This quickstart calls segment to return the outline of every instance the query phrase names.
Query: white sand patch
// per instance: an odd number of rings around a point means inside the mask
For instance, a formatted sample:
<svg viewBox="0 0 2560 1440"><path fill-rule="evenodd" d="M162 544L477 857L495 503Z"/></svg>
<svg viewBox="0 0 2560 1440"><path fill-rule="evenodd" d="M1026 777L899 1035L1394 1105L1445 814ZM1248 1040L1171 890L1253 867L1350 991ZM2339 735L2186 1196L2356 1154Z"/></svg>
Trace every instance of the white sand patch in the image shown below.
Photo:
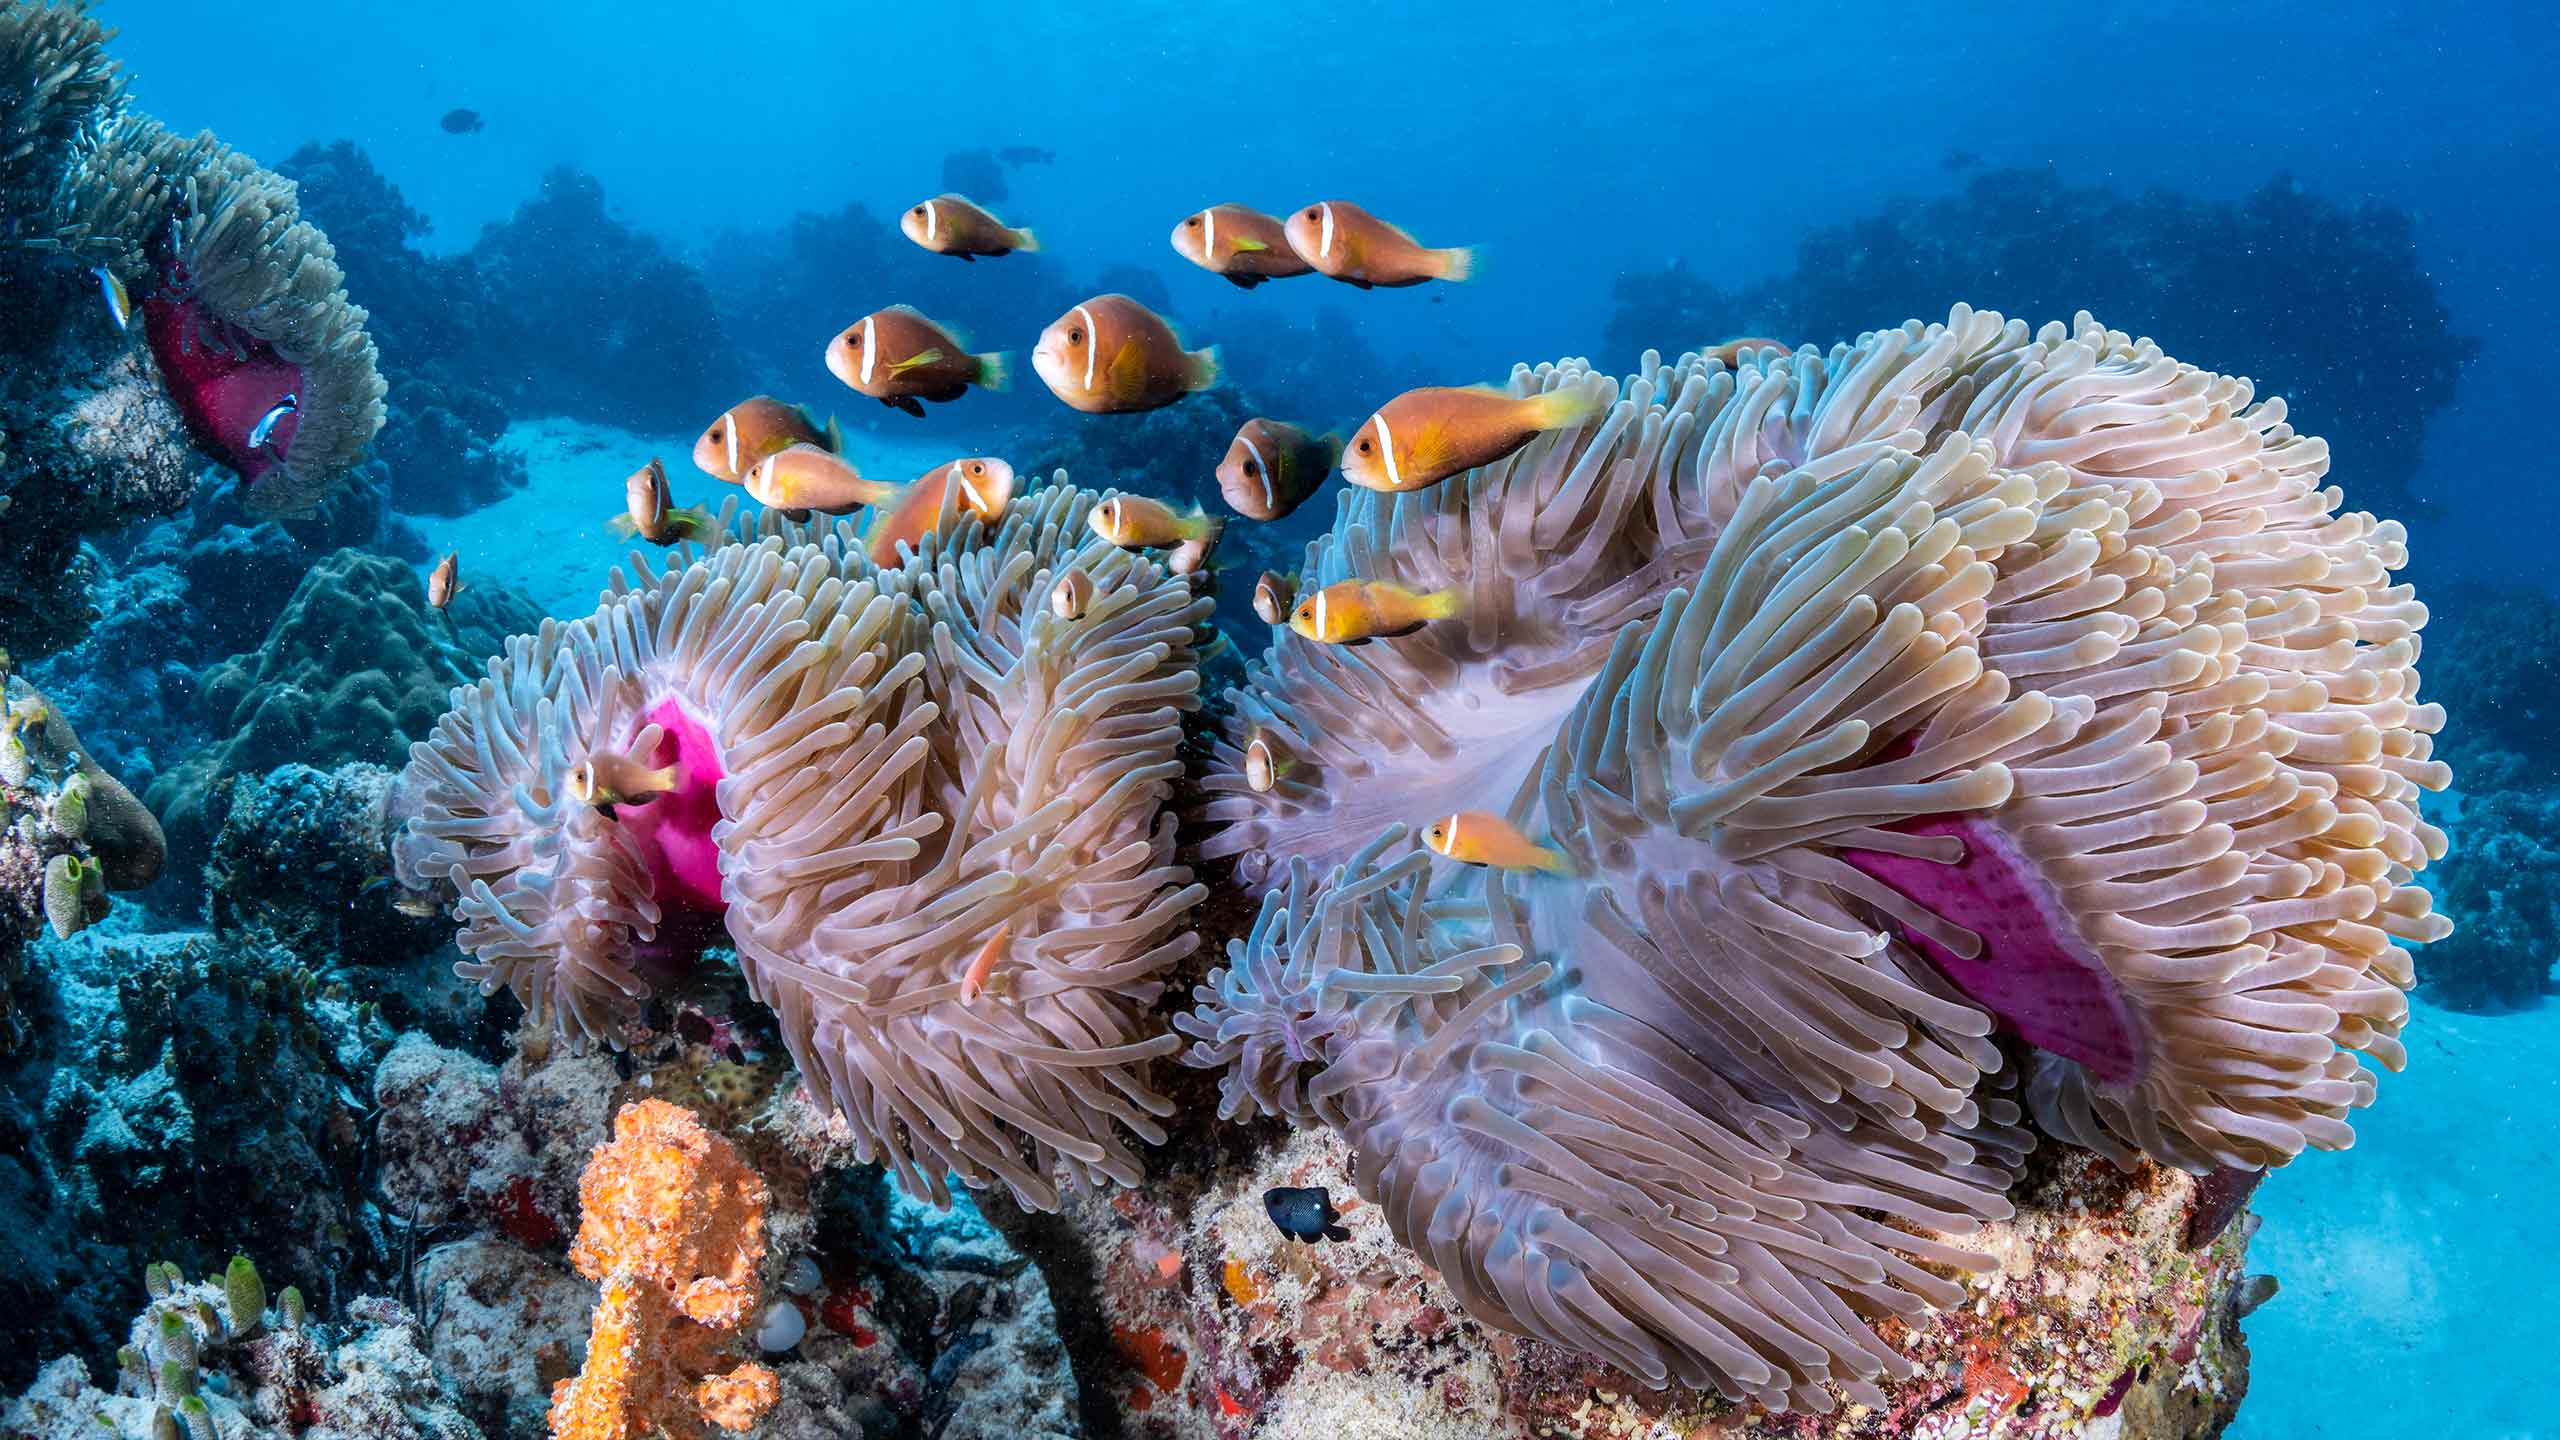
<svg viewBox="0 0 2560 1440"><path fill-rule="evenodd" d="M507 584L526 593L549 614L569 619L593 611L613 568L622 562L634 543L617 537L608 524L625 507L625 480L653 455L664 462L676 503L717 509L727 499L745 500L743 492L698 470L691 462L694 434L650 436L581 421L550 417L513 423L500 443L526 460L528 484L494 504L458 517L404 516L424 535L434 557L456 552L465 584L477 579ZM904 482L956 454L910 435L892 436L851 429L847 448L864 475Z"/></svg>

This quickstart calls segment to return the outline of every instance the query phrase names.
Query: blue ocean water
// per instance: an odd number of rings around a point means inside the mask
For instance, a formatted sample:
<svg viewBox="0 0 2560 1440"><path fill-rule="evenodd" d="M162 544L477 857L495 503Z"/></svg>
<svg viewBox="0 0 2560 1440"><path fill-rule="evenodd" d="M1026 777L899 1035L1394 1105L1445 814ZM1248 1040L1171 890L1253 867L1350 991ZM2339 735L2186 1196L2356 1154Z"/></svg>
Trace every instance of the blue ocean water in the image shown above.
<svg viewBox="0 0 2560 1440"><path fill-rule="evenodd" d="M1891 6L1172 4L484 3L295 8L233 0L112 0L137 102L181 130L204 127L271 164L309 144L351 140L416 213L408 273L479 250L522 266L556 248L562 277L532 286L548 350L470 362L522 370L449 377L505 394L517 423L557 411L676 443L741 387L834 393L815 351L845 318L959 279L896 247L838 233L944 189L1002 188L997 212L1038 229L1045 249L967 318L974 343L1026 351L1062 293L1130 289L1224 352L1231 373L1334 427L1405 385L1501 379L1514 361L1581 353L1623 368L1620 339L1673 351L1872 301L1866 326L1941 315L1951 301L2064 320L2076 294L2149 300L2098 317L2292 397L2298 427L2340 440L2334 476L2350 500L2406 516L2422 590L2451 616L2482 586L2549 590L2544 342L2560 321L2560 27L2528 5L2206 4ZM2534 1303L2560 1275L2544 1245L2560 1111L2547 1066L2560 1004L2471 1013L2419 1002L2409 1075L2388 1078L2351 1154L2312 1157L2265 1185L2256 1262L2286 1286L2249 1324L2255 1379L2235 1434L2261 1440L2422 1433L2486 1437L2549 1434ZM1232 200L1270 210L1350 195L1432 243L1482 246L1483 274L1466 284L1358 294L1234 289L1174 256L1165 232L1202 204ZM1047 398L1031 391L951 418L937 438L956 447L1005 444ZM488 238L531 200L593 184L603 203L552 229ZM514 517L589 527L600 508L588 494L530 497ZM385 339L385 362L431 369L441 343L424 320ZM2284 334L2253 334L2229 321L2276 291ZM2429 679L2463 724L2465 675ZM354 279L373 257L333 225ZM650 321L699 311L708 322L655 335ZM602 364L581 321L615 336ZM1847 339L1859 321L1784 339ZM2104 254L2079 222L2104 211ZM899 417L846 411L866 431Z"/></svg>

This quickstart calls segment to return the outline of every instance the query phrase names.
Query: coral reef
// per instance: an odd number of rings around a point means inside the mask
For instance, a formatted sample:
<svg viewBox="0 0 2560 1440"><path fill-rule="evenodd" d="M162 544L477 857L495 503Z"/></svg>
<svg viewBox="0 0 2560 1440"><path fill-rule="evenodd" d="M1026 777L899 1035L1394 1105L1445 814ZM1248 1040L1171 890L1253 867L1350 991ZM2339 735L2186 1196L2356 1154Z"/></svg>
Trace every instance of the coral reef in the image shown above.
<svg viewBox="0 0 2560 1440"><path fill-rule="evenodd" d="M306 1311L299 1291L288 1287L268 1309L258 1268L237 1256L224 1273L198 1284L186 1281L176 1265L153 1263L147 1276L148 1298L119 1354L111 1389L102 1389L80 1358L65 1355L50 1362L0 1418L0 1430L16 1440L172 1440L181 1434L225 1440L478 1440L482 1432L460 1413L433 1372L419 1323L396 1303L373 1297L350 1302L344 1323L326 1324Z"/></svg>
<svg viewBox="0 0 2560 1440"><path fill-rule="evenodd" d="M1880 1402L1914 1367L1880 1332L1960 1301L1973 1256L1877 1220L1963 1237L2011 1212L2004 1195L2028 1144L2011 1086L2045 1130L2114 1160L2253 1171L2353 1139L2345 1115L2375 1094L2355 1051L2396 1069L2412 943L2445 933L2412 875L2444 851L2415 798L2449 779L2429 745L2443 711L2416 701L2418 603L2389 577L2406 559L2398 526L2339 509L2321 442L2294 434L2282 404L2087 319L2040 330L1959 306L1944 325L1906 324L1830 352L1644 364L1608 417L1427 493L1348 497L1309 574L1465 589L1463 618L1351 652L1280 635L1256 672L1220 764L1258 727L1299 760L1269 793L1231 769L1211 778L1212 852L1286 860L1254 931L1200 990L1192 1063L1227 1068L1222 1110L1330 1124L1361 1154L1354 1181L1479 1321L1602 1357L1635 1376L1808 1411ZM1435 870L1402 827L1498 799L1564 855L1563 873ZM1573 364L1515 376L1522 390L1605 384ZM2021 1084L1992 1033L2032 1046Z"/></svg>
<svg viewBox="0 0 2560 1440"><path fill-rule="evenodd" d="M167 767L145 792L169 830L173 855L184 865L200 864L219 829L230 780L286 764L395 763L444 709L449 691L507 636L539 624L539 609L501 584L471 584L441 613L428 606L420 579L408 565L379 554L349 548L329 555L306 572L257 648L211 665L198 673L196 708L215 738Z"/></svg>
<svg viewBox="0 0 2560 1440"><path fill-rule="evenodd" d="M299 764L282 765L263 776L243 775L233 782L205 869L206 918L217 937L305 956L334 956L344 964L403 967L446 943L447 929L430 918L406 914L388 902L387 845L390 827L388 807L394 771L357 762L326 771ZM414 1018L394 1014L395 1024Z"/></svg>
<svg viewBox="0 0 2560 1440"><path fill-rule="evenodd" d="M594 617L516 638L413 754L407 776L417 808L394 852L404 882L455 896L469 975L574 1035L612 1038L636 1017L653 969L722 930L813 1092L850 1122L859 1159L883 1158L913 1192L942 1198L948 1172L978 1187L1000 1180L1034 1205L1055 1203L1054 1164L1081 1180L1135 1183L1140 1168L1121 1131L1159 1141L1165 1103L1145 1085L1143 1066L1175 1046L1146 1020L1168 970L1199 943L1176 923L1205 893L1171 857L1181 712L1196 703L1195 628L1209 608L1178 575L1089 535L1084 520L1100 497L1060 483L1015 499L992 528L946 499L934 534L898 569L873 568L849 526L783 531L695 556L639 557ZM570 791L602 756L668 767L672 792L627 807L579 802ZM1055 615L1048 595L1070 566L1093 577L1097 598L1073 621Z"/></svg>
<svg viewBox="0 0 2560 1440"><path fill-rule="evenodd" d="M1707 1393L1644 1386L1592 1359L1470 1320L1447 1284L1398 1241L1382 1208L1349 1198L1355 1161L1339 1137L1317 1129L1238 1155L1198 1145L1170 1152L1145 1191L1073 1198L1059 1217L1007 1216L1005 1226L1055 1274L1082 1276L1084 1379L1133 1438L1319 1433L1354 1440L1414 1435L1574 1437L1583 1440L1702 1434L1756 1440L1923 1435L2203 1437L2219 1434L2246 1390L2247 1354L2237 1322L2252 1291L2242 1287L2246 1224L2199 1248L2187 1242L2199 1184L2163 1166L2122 1175L2089 1153L2062 1149L2039 1159L2016 1190L2018 1214L1966 1236L1936 1237L1975 1259L1964 1302L1896 1332L1917 1365L1874 1404L1823 1416L1762 1412ZM1267 1216L1262 1192L1273 1186L1321 1186L1341 1201L1348 1241L1310 1244L1281 1235Z"/></svg>
<svg viewBox="0 0 2560 1440"><path fill-rule="evenodd" d="M2427 419L2445 406L2478 343L2451 330L2451 318L2412 238L2412 216L2377 200L2344 207L2281 175L2236 204L2157 190L2138 195L2068 184L2046 169L1980 173L1955 195L1888 200L1874 215L1816 232L1801 242L1794 271L1735 292L1679 266L1621 277L1603 345L1614 364L1667 337L1693 345L1749 334L1820 343L1856 333L1876 315L1920 313L1949 294L1971 294L2008 313L2061 313L2076 305L2100 314L2141 315L2164 344L2210 368L2254 377L2266 392L2287 394L2302 417L2357 463L2359 496L2398 510L2442 500L2412 488ZM2353 316L2352 329L2371 342L2340 344L2340 316Z"/></svg>
<svg viewBox="0 0 2560 1440"><path fill-rule="evenodd" d="M584 1367L554 1388L550 1419L555 1440L600 1440L662 1432L674 1440L697 1440L710 1426L745 1431L779 1398L774 1373L754 1364L732 1364L728 1352L756 1312L755 1276L765 1249L766 1188L726 1141L708 1132L688 1110L656 1099L624 1106L616 1118L613 1139L595 1150L580 1183L581 1224L570 1258L580 1273L601 1287Z"/></svg>
<svg viewBox="0 0 2560 1440"><path fill-rule="evenodd" d="M385 1247L362 1202L362 1086L392 1034L374 1006L291 954L226 943L199 932L131 932L120 914L62 943L48 941L16 992L32 1036L0 1069L0 1293L9 1303L14 1343L0 1352L0 1386L22 1385L39 1358L72 1351L103 1360L137 1297L129 1286L148 1260L173 1257L194 1273L220 1267L233 1245L251 1250L306 1289L316 1308L334 1314L353 1277L380 1261Z"/></svg>

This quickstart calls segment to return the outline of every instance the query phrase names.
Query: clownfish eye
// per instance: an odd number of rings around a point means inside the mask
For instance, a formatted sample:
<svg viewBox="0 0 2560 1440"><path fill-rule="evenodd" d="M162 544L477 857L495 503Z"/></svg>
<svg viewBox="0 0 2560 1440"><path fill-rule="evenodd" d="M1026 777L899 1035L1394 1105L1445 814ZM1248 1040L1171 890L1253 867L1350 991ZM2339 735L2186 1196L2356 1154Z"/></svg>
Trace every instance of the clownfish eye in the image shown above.
<svg viewBox="0 0 2560 1440"><path fill-rule="evenodd" d="M1084 339L1084 331L1080 328L1071 328L1068 338L1070 344L1081 344Z"/></svg>
<svg viewBox="0 0 2560 1440"><path fill-rule="evenodd" d="M1363 455L1371 453L1373 448L1372 442L1364 438L1357 442L1356 449Z"/></svg>
<svg viewBox="0 0 2560 1440"><path fill-rule="evenodd" d="M985 466L980 462L970 462L969 469L972 474L983 474L985 471Z"/></svg>
<svg viewBox="0 0 2560 1440"><path fill-rule="evenodd" d="M1202 221L1198 215L1188 218L1185 222L1186 226L1197 229L1200 225Z"/></svg>
<svg viewBox="0 0 2560 1440"><path fill-rule="evenodd" d="M1305 212L1304 218L1312 221L1320 219L1320 207L1312 207Z"/></svg>
<svg viewBox="0 0 2560 1440"><path fill-rule="evenodd" d="M842 338L849 347L858 348L862 342L859 327L846 331Z"/></svg>
<svg viewBox="0 0 2560 1440"><path fill-rule="evenodd" d="M1243 467L1243 473L1249 477L1259 474L1260 467L1257 462L1248 458Z"/></svg>
<svg viewBox="0 0 2560 1440"><path fill-rule="evenodd" d="M910 213L921 218L926 212L924 205L918 205L913 207Z"/></svg>

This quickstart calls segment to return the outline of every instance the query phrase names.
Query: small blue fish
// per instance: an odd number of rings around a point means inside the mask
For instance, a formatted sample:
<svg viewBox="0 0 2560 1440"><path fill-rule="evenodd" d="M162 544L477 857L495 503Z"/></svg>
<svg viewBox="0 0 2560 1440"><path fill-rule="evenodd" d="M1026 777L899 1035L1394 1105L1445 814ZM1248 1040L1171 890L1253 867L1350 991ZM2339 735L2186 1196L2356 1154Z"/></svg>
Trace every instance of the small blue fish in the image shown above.
<svg viewBox="0 0 2560 1440"><path fill-rule="evenodd" d="M120 332L130 332L133 306L129 290L123 281L107 266L94 267L93 273L98 280L109 315Z"/></svg>
<svg viewBox="0 0 2560 1440"><path fill-rule="evenodd" d="M298 398L296 394L289 393L264 413L248 436L248 448L255 450L266 445L275 427L283 417L298 411Z"/></svg>
<svg viewBox="0 0 2560 1440"><path fill-rule="evenodd" d="M1265 1191L1263 1198L1267 1212L1277 1228L1292 1238L1309 1243L1324 1239L1342 1241L1350 1239L1350 1232L1338 1223L1340 1217L1325 1187L1273 1187Z"/></svg>

